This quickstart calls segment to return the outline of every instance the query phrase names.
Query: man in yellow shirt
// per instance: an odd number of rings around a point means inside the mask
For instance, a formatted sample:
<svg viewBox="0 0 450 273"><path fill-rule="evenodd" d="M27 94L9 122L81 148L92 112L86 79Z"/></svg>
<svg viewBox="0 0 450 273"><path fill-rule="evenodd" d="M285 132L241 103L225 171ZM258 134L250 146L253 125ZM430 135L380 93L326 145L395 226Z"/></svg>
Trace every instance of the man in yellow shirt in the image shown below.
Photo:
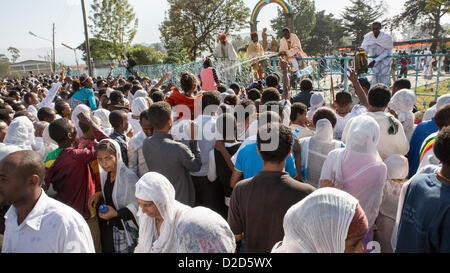
<svg viewBox="0 0 450 273"><path fill-rule="evenodd" d="M260 43L258 41L258 36L257 32L252 32L251 35L252 43L250 43L247 49L246 56L248 60L253 60L250 62L252 66L252 70L251 74L252 74L253 81L256 81L255 76L255 71L257 74L257 80L261 80L264 79L264 62L259 59L255 59L255 58L259 57L264 56L264 50Z"/></svg>

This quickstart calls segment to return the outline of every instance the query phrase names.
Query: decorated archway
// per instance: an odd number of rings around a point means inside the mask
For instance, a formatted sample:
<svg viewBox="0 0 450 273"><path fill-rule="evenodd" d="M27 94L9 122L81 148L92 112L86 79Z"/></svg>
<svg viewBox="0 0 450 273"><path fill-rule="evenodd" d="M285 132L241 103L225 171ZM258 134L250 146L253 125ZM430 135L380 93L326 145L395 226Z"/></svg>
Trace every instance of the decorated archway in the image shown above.
<svg viewBox="0 0 450 273"><path fill-rule="evenodd" d="M281 0L260 0L255 6L255 7L251 15L250 25L252 33L257 31L257 26L258 22L257 19L260 12L263 7L267 5L272 3L274 4L278 4L282 9L286 17L287 26L292 32L294 31L293 16L293 10L289 3L287 1Z"/></svg>

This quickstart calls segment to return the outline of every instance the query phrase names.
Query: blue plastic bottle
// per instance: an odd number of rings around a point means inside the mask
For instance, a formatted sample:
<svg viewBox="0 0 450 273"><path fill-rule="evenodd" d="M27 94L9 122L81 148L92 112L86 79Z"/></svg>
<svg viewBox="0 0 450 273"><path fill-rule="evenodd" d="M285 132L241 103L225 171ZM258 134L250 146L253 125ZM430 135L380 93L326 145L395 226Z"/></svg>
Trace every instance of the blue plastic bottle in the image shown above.
<svg viewBox="0 0 450 273"><path fill-rule="evenodd" d="M294 138L295 139L299 139L300 137L300 129L296 129L293 134Z"/></svg>
<svg viewBox="0 0 450 273"><path fill-rule="evenodd" d="M106 214L109 210L107 206L105 205L101 205L99 208L99 212L103 214Z"/></svg>

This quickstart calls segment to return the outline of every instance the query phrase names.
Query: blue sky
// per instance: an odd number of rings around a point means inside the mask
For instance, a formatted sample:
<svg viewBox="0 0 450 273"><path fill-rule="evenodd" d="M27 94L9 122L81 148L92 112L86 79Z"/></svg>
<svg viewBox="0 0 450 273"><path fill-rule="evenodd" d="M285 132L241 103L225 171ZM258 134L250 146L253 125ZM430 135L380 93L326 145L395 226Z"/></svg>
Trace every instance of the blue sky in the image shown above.
<svg viewBox="0 0 450 273"><path fill-rule="evenodd" d="M57 59L62 59L70 62L69 58L73 58L73 52L60 46L62 42L74 47L83 42L84 34L80 0L16 0L14 1L2 1L2 17L0 31L0 53L6 53L5 49L11 46L21 49L25 55L18 61L32 58L36 59L39 51L43 56L47 48L51 46L49 42L38 39L28 34L29 30L40 36L51 39L51 31L52 23L56 23L56 35ZM158 26L163 20L169 4L164 0L128 0L134 8L139 19L139 28L134 43L151 43L158 42L160 37ZM316 10L325 10L338 16L350 0L316 0ZM260 27L269 26L270 22L277 14L277 5L272 4L265 7L259 15ZM397 0L388 2L389 17L401 11L403 4L406 0ZM246 6L252 10L258 0L244 0ZM85 0L88 11L92 0Z"/></svg>

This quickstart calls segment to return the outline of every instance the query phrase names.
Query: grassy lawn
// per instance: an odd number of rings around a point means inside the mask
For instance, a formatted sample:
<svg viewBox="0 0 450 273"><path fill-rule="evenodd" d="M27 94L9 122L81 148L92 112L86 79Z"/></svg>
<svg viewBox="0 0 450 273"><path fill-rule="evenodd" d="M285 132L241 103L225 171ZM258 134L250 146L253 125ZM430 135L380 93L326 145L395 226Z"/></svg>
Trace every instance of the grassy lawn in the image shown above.
<svg viewBox="0 0 450 273"><path fill-rule="evenodd" d="M417 94L416 101L417 99L417 106L420 110L424 110L428 108L428 104L436 99L435 98L434 96L435 92L436 84L430 84L432 85L418 87L416 94ZM449 88L450 86L450 80L445 80L439 83L438 93L440 97L442 95L449 94L450 92ZM421 94L428 95L433 95L431 96L420 96ZM424 106L425 103L425 108Z"/></svg>

